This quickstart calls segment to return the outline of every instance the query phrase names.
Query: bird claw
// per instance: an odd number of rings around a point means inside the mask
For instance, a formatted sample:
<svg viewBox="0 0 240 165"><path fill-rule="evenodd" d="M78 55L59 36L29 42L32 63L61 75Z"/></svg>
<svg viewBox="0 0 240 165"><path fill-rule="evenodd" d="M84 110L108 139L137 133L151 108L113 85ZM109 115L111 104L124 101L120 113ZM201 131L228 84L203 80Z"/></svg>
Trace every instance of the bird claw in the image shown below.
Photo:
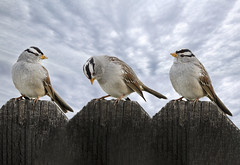
<svg viewBox="0 0 240 165"><path fill-rule="evenodd" d="M194 109L197 102L198 102L200 98L198 98L194 100L193 103L193 107Z"/></svg>
<svg viewBox="0 0 240 165"><path fill-rule="evenodd" d="M33 103L34 105L37 104L37 103L39 99L39 95L37 98L33 100Z"/></svg>
<svg viewBox="0 0 240 165"><path fill-rule="evenodd" d="M17 101L23 100L25 96L23 95L21 95L21 96L14 99L15 103Z"/></svg>
<svg viewBox="0 0 240 165"><path fill-rule="evenodd" d="M114 105L118 104L121 99L124 98L125 95L124 95L120 97L115 100ZM98 98L94 99L96 100L104 100L106 98L111 96L112 95L108 95ZM129 98L126 100L131 100Z"/></svg>
<svg viewBox="0 0 240 165"><path fill-rule="evenodd" d="M115 106L119 103L122 98L120 97L121 98L117 98L114 103L114 107Z"/></svg>
<svg viewBox="0 0 240 165"><path fill-rule="evenodd" d="M114 106L116 106L119 102L119 100L117 98L114 102Z"/></svg>
<svg viewBox="0 0 240 165"><path fill-rule="evenodd" d="M123 99L125 95L122 96L116 99L114 105L118 104L121 99L122 101L122 97Z"/></svg>
<svg viewBox="0 0 240 165"><path fill-rule="evenodd" d="M112 95L108 95L98 98L95 99L97 100L104 100L106 98L111 96Z"/></svg>
<svg viewBox="0 0 240 165"><path fill-rule="evenodd" d="M183 96L179 98L174 100L174 102L179 101L183 101L181 100L185 97Z"/></svg>

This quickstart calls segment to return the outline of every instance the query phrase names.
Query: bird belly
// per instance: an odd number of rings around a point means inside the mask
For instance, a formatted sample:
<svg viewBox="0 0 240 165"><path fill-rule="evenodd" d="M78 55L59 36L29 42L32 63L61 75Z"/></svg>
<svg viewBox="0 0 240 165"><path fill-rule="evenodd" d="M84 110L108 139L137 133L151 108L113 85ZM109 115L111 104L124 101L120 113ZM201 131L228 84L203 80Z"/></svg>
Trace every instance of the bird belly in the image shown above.
<svg viewBox="0 0 240 165"><path fill-rule="evenodd" d="M26 65L19 63L17 63L17 64L13 66L12 75L13 81L15 86L19 91L22 94L30 98L35 98L44 96L46 94L45 89L43 85L43 78L39 75L43 74L41 72L41 68L40 68L36 70L33 69L29 63L26 67ZM21 67L21 72L19 72L19 70Z"/></svg>
<svg viewBox="0 0 240 165"><path fill-rule="evenodd" d="M199 83L197 82L193 82L197 80L192 79L194 80L190 81L192 80L188 81L184 80L181 79L176 81L182 81L175 89L181 96L185 96L183 97L190 100L195 100L195 99L203 97L205 95L203 90Z"/></svg>
<svg viewBox="0 0 240 165"><path fill-rule="evenodd" d="M200 84L198 78L194 75L198 75L190 68L185 68L185 70L182 66L183 69L176 68L172 67L170 71L170 79L173 86L176 92L185 98L190 100L194 100L202 97L206 95Z"/></svg>
<svg viewBox="0 0 240 165"><path fill-rule="evenodd" d="M126 96L133 92L125 83L121 77L121 73L117 71L111 73L112 69L109 69L109 72L107 72L104 74L103 74L101 79L98 79L98 81L101 87L105 92L113 97L118 98L123 97L121 96Z"/></svg>
<svg viewBox="0 0 240 165"><path fill-rule="evenodd" d="M113 97L117 98L121 98L119 97L130 95L128 94L132 93L132 90L127 86L126 86L124 82L121 81L123 80L118 81L108 80L107 82L103 83L99 82L99 83L101 87L105 92Z"/></svg>

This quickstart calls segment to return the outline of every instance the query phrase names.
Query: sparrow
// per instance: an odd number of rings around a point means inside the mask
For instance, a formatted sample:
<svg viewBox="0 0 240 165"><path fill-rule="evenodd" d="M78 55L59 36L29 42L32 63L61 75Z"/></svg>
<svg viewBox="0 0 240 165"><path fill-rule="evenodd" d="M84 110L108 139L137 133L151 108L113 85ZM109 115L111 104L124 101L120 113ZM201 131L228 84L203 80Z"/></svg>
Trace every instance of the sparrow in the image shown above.
<svg viewBox="0 0 240 165"><path fill-rule="evenodd" d="M180 99L185 98L188 100L194 100L194 102L196 102L201 98L205 96L206 96L212 101L225 113L231 116L232 116L232 114L229 110L223 103L216 94L213 87L209 76L204 66L189 49L182 49L170 54L175 58L172 66L169 73L171 82L173 87L178 94L182 96L181 98L177 99L178 100L182 100Z"/></svg>
<svg viewBox="0 0 240 165"><path fill-rule="evenodd" d="M117 100L122 100L120 99L124 98L133 92L136 92L146 101L142 92L143 91L145 91L159 98L167 99L167 97L152 89L143 84L138 78L130 66L129 66L124 62L116 57L110 56L105 56L96 56L90 57L84 65L83 67L83 71L87 78L90 79L92 85L95 79L96 79L100 85L101 87L108 95L100 98L98 99L103 99L110 96L117 98Z"/></svg>
<svg viewBox="0 0 240 165"><path fill-rule="evenodd" d="M23 51L18 58L17 62L13 65L12 70L12 79L15 86L20 93L22 95L14 100L19 100L24 98L27 99L34 99L34 103L38 101L39 97L41 97L47 95L59 106L64 113L68 112L69 111L73 112L73 109L56 93L51 84L49 75L47 69L39 63L44 59L48 59L47 58L38 47L33 46Z"/></svg>

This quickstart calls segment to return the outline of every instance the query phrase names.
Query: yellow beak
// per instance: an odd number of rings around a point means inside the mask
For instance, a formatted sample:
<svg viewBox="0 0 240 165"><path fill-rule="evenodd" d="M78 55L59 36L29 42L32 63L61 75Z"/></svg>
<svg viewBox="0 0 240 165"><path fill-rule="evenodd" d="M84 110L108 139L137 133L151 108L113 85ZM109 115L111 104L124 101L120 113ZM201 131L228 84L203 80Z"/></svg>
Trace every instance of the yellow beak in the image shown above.
<svg viewBox="0 0 240 165"><path fill-rule="evenodd" d="M41 55L41 57L39 58L44 59L48 59L45 55Z"/></svg>
<svg viewBox="0 0 240 165"><path fill-rule="evenodd" d="M175 53L169 53L174 57L176 57L179 56Z"/></svg>
<svg viewBox="0 0 240 165"><path fill-rule="evenodd" d="M91 84L93 84L93 83L95 79L96 78L91 78L93 79L90 79Z"/></svg>

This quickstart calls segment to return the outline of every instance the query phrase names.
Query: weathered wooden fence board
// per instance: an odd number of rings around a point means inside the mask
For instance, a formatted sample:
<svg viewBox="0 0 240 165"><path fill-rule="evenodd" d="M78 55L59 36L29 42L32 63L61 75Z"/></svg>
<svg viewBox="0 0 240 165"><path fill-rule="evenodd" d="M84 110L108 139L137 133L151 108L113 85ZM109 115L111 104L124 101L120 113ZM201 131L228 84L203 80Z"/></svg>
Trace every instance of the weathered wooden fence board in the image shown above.
<svg viewBox="0 0 240 165"><path fill-rule="evenodd" d="M0 164L34 164L41 165L46 164L59 165L63 164L72 165L156 165L162 164L165 165L203 165L220 164L227 165L236 165L240 164L240 131L226 116L219 111L215 105L209 102L199 102L194 105L190 102L186 102L182 101L178 102L171 101L160 111L152 118L145 112L137 102L127 101L121 101L115 105L115 101L111 100L93 100L89 103L69 121L52 102L44 101L39 101L34 107L32 101L26 100L14 102L14 100L10 100L1 108L0 115Z"/></svg>
<svg viewBox="0 0 240 165"><path fill-rule="evenodd" d="M168 164L179 164L200 165L204 164L231 165L236 165L240 164L240 130L230 121L226 115L219 111L217 107L212 102L199 102L194 107L193 103L184 101L178 102L171 101L158 113L152 119L154 127L155 141L155 146L157 150L158 158L158 162L168 159Z"/></svg>
<svg viewBox="0 0 240 165"><path fill-rule="evenodd" d="M67 124L67 120L66 116L59 111L54 103L47 101L39 101L33 106L33 101L25 100L15 102L13 98L4 105L2 107L0 111L0 164L3 165L32 165L34 160L37 156L38 151L44 144L53 131L55 131L59 128Z"/></svg>

